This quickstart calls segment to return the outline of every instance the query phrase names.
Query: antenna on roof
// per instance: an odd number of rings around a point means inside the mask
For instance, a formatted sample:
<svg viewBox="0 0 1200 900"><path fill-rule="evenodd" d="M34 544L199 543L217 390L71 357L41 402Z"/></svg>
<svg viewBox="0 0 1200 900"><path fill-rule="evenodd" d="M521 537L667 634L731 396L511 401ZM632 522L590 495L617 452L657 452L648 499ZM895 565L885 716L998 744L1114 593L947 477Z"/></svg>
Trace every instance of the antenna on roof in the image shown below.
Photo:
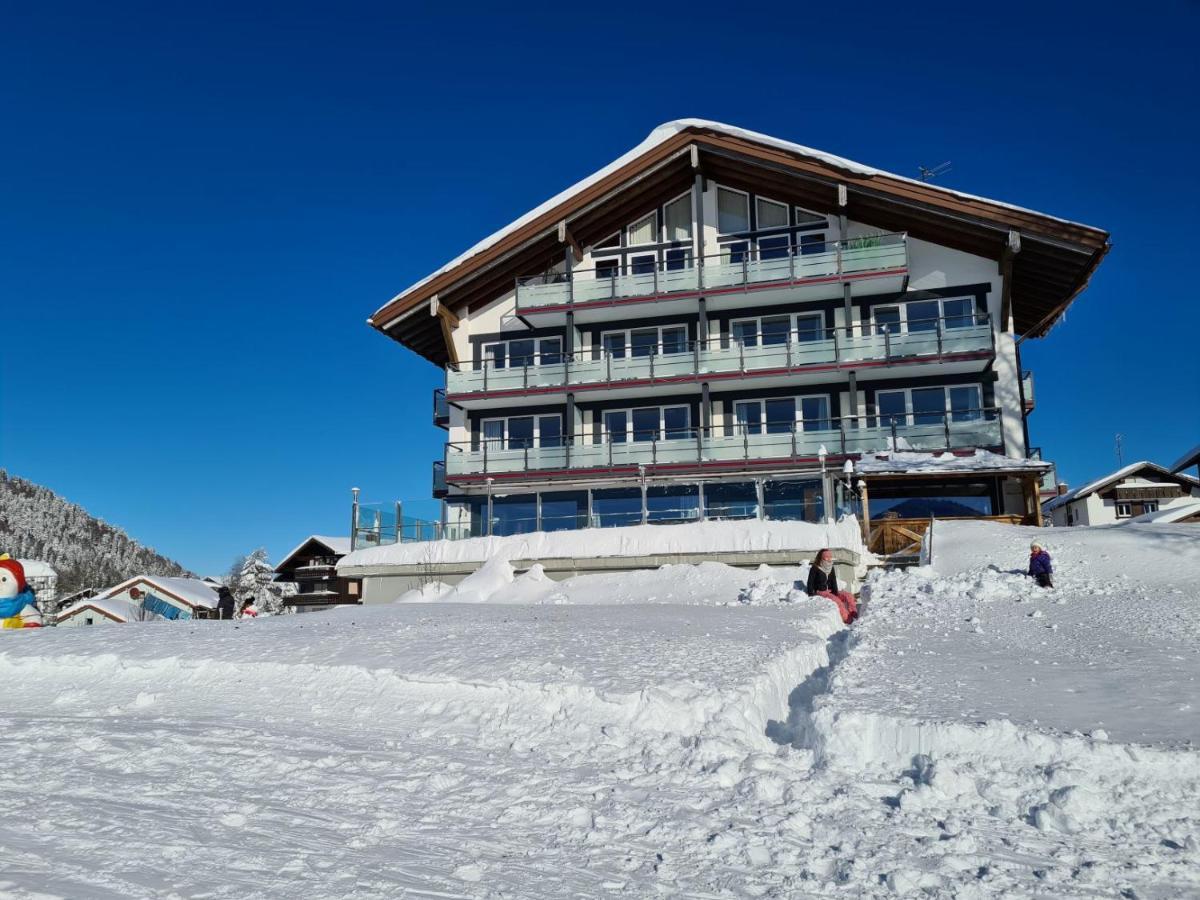
<svg viewBox="0 0 1200 900"><path fill-rule="evenodd" d="M945 173L951 170L952 165L951 161L947 161L934 167L930 168L919 165L918 167L920 174L920 180L924 182L928 182Z"/></svg>
<svg viewBox="0 0 1200 900"><path fill-rule="evenodd" d="M1118 466L1123 468L1123 450L1122 446L1123 438L1123 434L1117 433L1115 436L1115 447L1118 460Z"/></svg>

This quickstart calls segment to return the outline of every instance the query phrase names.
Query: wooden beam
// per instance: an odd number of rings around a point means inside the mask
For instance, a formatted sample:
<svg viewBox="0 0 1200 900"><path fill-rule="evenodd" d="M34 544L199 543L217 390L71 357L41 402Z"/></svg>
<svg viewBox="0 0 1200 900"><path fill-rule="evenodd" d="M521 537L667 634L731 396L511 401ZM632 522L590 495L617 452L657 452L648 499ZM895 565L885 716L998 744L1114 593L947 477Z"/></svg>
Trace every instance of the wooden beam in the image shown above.
<svg viewBox="0 0 1200 900"><path fill-rule="evenodd" d="M567 243L572 249L575 262L582 262L584 255L584 251L572 233L566 221L564 220L559 223L558 232L559 243Z"/></svg>

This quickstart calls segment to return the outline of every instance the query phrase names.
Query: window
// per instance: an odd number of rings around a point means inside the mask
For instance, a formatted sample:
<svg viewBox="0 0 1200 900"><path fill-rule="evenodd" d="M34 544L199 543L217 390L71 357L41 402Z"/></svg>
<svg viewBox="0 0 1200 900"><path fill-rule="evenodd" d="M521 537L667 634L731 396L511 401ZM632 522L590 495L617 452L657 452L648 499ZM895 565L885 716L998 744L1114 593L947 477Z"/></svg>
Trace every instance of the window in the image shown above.
<svg viewBox="0 0 1200 900"><path fill-rule="evenodd" d="M628 410L610 410L603 413L604 432L601 436L602 441L606 438L610 443L645 442L666 439L681 439L690 437L690 412L687 406L647 407Z"/></svg>
<svg viewBox="0 0 1200 900"><path fill-rule="evenodd" d="M627 230L627 243L632 246L655 243L657 242L656 213L651 213L629 226Z"/></svg>
<svg viewBox="0 0 1200 900"><path fill-rule="evenodd" d="M665 240L669 242L678 241L690 241L692 234L692 209L690 192L664 205L664 212Z"/></svg>
<svg viewBox="0 0 1200 900"><path fill-rule="evenodd" d="M1159 508L1159 503L1155 500L1143 501L1143 512L1146 513L1156 512Z"/></svg>
<svg viewBox="0 0 1200 900"><path fill-rule="evenodd" d="M649 274L653 274L656 268L656 257L652 254L632 256L630 262L630 272L635 275Z"/></svg>
<svg viewBox="0 0 1200 900"><path fill-rule="evenodd" d="M825 338L824 317L820 314L799 314L795 316L780 316L735 320L730 323L730 332L733 341L745 347L769 346L786 344L790 340L802 342L821 340Z"/></svg>
<svg viewBox="0 0 1200 900"><path fill-rule="evenodd" d="M800 236L800 254L806 255L822 253L826 252L825 235L823 234L808 234Z"/></svg>
<svg viewBox="0 0 1200 900"><path fill-rule="evenodd" d="M756 204L757 218L757 229L783 228L789 226L788 207L784 204L758 197Z"/></svg>
<svg viewBox="0 0 1200 900"><path fill-rule="evenodd" d="M691 251L686 249L669 249L665 255L665 271L678 271L683 270L689 267L691 258Z"/></svg>
<svg viewBox="0 0 1200 900"><path fill-rule="evenodd" d="M721 187L717 188L718 220L718 232L724 234L735 233L748 231L750 227L749 220L749 194Z"/></svg>
<svg viewBox="0 0 1200 900"><path fill-rule="evenodd" d="M913 302L906 304L907 322L907 329L910 333L926 331L935 331L938 327L939 311L939 304L937 300Z"/></svg>
<svg viewBox="0 0 1200 900"><path fill-rule="evenodd" d="M612 332L607 332L602 335L601 341L604 352L615 359L625 359L628 347L628 354L633 357L646 357L661 354L689 352L687 327L680 325Z"/></svg>
<svg viewBox="0 0 1200 900"><path fill-rule="evenodd" d="M785 434L797 430L809 431L828 430L832 428L829 413L829 398L823 394L805 397L791 397L760 400L737 401L734 405L734 434Z"/></svg>
<svg viewBox="0 0 1200 900"><path fill-rule="evenodd" d="M893 333L898 333L900 329L901 316L899 307L894 306L890 307L878 307L873 312L876 334Z"/></svg>
<svg viewBox="0 0 1200 900"><path fill-rule="evenodd" d="M549 448L563 446L562 421L560 415L545 415L541 416L521 416L483 420L481 424L482 442L484 448L491 451L506 450L522 450L537 447Z"/></svg>
<svg viewBox="0 0 1200 900"><path fill-rule="evenodd" d="M876 411L879 426L886 427L892 424L903 425L908 423L910 414L914 425L941 425L949 413L949 422L977 421L984 418L981 387L977 385L963 385L884 391L876 392Z"/></svg>
<svg viewBox="0 0 1200 900"><path fill-rule="evenodd" d="M562 363L562 337L551 337L538 339L522 339L486 344L483 348L483 362L497 369L516 368L528 365L548 365Z"/></svg>
<svg viewBox="0 0 1200 900"><path fill-rule="evenodd" d="M942 312L944 320L944 327L948 329L970 327L976 323L975 303L972 299L960 298L942 300Z"/></svg>
<svg viewBox="0 0 1200 900"><path fill-rule="evenodd" d="M1116 502L1116 517L1121 518L1130 517L1132 514L1132 508L1130 502Z"/></svg>
<svg viewBox="0 0 1200 900"><path fill-rule="evenodd" d="M786 258L790 255L790 238L786 235L771 236L758 239L759 258L764 260Z"/></svg>
<svg viewBox="0 0 1200 900"><path fill-rule="evenodd" d="M740 264L746 261L750 244L746 241L733 242L722 247L724 262L735 264Z"/></svg>
<svg viewBox="0 0 1200 900"><path fill-rule="evenodd" d="M826 216L806 210L799 207L795 207L796 225L826 225L827 221Z"/></svg>
<svg viewBox="0 0 1200 900"><path fill-rule="evenodd" d="M601 259L595 261L595 275L597 279L603 279L614 278L618 276L620 271L620 259Z"/></svg>

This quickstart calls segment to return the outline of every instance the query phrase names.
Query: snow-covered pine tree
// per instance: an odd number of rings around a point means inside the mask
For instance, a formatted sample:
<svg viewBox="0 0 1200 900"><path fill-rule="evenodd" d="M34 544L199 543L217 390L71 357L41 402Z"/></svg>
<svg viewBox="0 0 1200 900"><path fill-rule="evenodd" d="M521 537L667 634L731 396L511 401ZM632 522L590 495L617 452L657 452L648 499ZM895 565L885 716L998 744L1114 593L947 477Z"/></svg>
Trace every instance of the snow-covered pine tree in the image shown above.
<svg viewBox="0 0 1200 900"><path fill-rule="evenodd" d="M286 611L282 600L295 593L295 584L274 581L275 573L265 548L258 548L249 554L235 559L228 578L228 583L240 607L245 600L253 597L260 613L277 614Z"/></svg>

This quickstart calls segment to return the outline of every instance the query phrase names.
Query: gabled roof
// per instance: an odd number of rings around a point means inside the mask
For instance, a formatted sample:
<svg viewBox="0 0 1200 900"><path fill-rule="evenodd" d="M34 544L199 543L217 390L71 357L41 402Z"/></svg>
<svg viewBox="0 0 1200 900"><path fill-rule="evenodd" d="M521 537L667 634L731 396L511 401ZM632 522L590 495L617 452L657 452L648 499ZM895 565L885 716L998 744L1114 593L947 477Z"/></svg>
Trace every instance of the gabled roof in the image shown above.
<svg viewBox="0 0 1200 900"><path fill-rule="evenodd" d="M108 599L92 598L77 602L59 612L55 617L55 622L60 623L84 611L91 610L99 613L109 619L121 623L126 623L137 618L137 612L131 604L116 600ZM154 614L152 618L162 618Z"/></svg>
<svg viewBox="0 0 1200 900"><path fill-rule="evenodd" d="M294 557L314 542L324 548L330 555L345 556L351 552L351 537L312 535L303 540L300 544L291 550L275 568L277 573L290 568Z"/></svg>
<svg viewBox="0 0 1200 900"><path fill-rule="evenodd" d="M1192 489L1200 485L1200 481L1193 477L1172 472L1160 465L1147 461L1139 461L1125 466L1094 481L1047 501L1043 506L1043 510L1048 512L1101 490L1116 482L1142 471L1147 470Z"/></svg>
<svg viewBox="0 0 1200 900"><path fill-rule="evenodd" d="M103 592L97 599L103 600L111 598L130 587L143 583L192 608L216 609L218 604L218 595L211 585L199 579L161 576L136 576Z"/></svg>
<svg viewBox="0 0 1200 900"><path fill-rule="evenodd" d="M557 239L558 223L566 222L582 246L588 246L625 223L616 211L624 207L631 214L645 212L654 191L678 193L693 180L693 158L700 172L720 183L766 182L778 197L818 211L837 211L838 185L846 186L849 218L875 226L905 232L990 258L1000 258L1011 229L1022 234L1022 251L1013 258L1014 315L1019 333L1040 336L1046 332L1088 280L1108 248L1108 233L1098 228L900 176L797 144L721 123L697 119L681 119L661 125L629 152L512 222L394 297L368 320L372 326L440 365L449 359L444 314L499 296L515 277L540 271L563 252Z"/></svg>

